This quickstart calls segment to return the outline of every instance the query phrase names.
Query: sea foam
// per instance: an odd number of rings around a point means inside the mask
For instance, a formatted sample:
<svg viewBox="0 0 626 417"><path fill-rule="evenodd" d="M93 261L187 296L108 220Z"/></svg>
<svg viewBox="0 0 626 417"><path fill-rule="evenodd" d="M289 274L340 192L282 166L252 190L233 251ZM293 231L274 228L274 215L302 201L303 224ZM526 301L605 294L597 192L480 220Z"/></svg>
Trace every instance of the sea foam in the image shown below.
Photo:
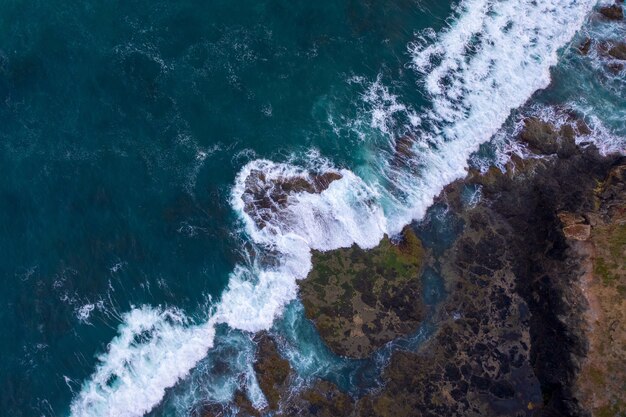
<svg viewBox="0 0 626 417"><path fill-rule="evenodd" d="M125 315L117 336L100 359L95 371L72 402L71 411L74 416L139 416L151 410L163 397L166 389L185 377L212 346L215 324L225 323L233 328L253 332L269 328L288 302L297 297L297 280L305 277L311 267L311 250L325 251L356 244L364 248L374 247L384 235L397 233L410 221L421 218L444 186L465 175L469 156L483 143L489 140L504 123L512 110L524 104L534 92L550 83L550 67L556 64L558 50L570 40L596 2L589 0L466 0L460 2L448 28L439 33L425 32L409 48L413 68L423 76L423 86L433 105L410 118L417 125L411 154L399 166L381 159L378 179L365 181L354 173L328 164L324 167L341 175L321 192L301 192L293 194L266 213L263 226L254 220L255 213L246 212L246 181L254 170L263 170L266 180L299 177L306 180L321 166L305 167L256 159L244 166L236 178L231 201L252 241L275 255L277 262L267 266L254 261L251 266L238 266L231 275L229 285L209 319L203 324L193 324L179 311L144 307L134 309ZM385 120L380 109L396 112L408 108L388 97L379 102L372 97L367 98L377 105L373 121L380 129L388 129L392 124ZM379 88L378 93L387 94L386 90Z"/></svg>

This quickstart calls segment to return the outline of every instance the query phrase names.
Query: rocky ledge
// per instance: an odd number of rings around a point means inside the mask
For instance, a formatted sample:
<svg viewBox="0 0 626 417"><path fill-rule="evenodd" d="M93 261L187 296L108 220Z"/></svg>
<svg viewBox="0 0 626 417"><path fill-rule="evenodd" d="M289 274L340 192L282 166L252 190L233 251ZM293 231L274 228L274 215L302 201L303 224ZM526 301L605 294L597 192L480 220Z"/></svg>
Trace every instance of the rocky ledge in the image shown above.
<svg viewBox="0 0 626 417"><path fill-rule="evenodd" d="M572 116L562 128L532 117L527 120L520 138L536 156L523 160L513 156L505 172L494 168L486 173L472 172L463 180L449 185L437 200L463 226L453 242L439 251L426 249L409 227L397 243L385 238L376 249L365 251L355 247L314 255L314 270L301 284L301 295L307 313L332 351L342 355L365 357L391 339L415 330L424 316L419 275L426 265L435 267L445 282L447 296L433 312L437 330L417 351L395 351L383 369L383 387L354 399L329 382L320 380L294 386L297 377L266 334L261 337L255 371L268 403L266 410L255 411L240 393L231 415L394 417L477 416L626 416L623 394L626 383L625 321L626 301L626 157L602 157L593 146L576 147L575 136L589 134L586 125ZM479 189L482 196L478 203L467 204L467 190Z"/></svg>
<svg viewBox="0 0 626 417"><path fill-rule="evenodd" d="M356 358L366 357L386 343L400 336L408 334L416 329L424 317L425 307L421 301L421 282L419 278L425 255L421 242L410 228L405 228L398 242L393 242L387 237L373 250L363 250L356 246L328 252L314 252L313 257L313 269L307 278L300 282L300 294L305 310L306 316L314 322L322 338L331 349L338 354Z"/></svg>

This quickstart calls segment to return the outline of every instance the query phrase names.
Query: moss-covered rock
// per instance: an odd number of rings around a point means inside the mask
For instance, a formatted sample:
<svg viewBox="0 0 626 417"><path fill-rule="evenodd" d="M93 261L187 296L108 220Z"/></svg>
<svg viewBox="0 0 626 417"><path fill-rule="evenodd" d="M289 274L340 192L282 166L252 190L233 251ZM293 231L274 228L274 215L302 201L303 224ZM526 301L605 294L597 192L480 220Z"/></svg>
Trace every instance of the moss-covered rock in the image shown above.
<svg viewBox="0 0 626 417"><path fill-rule="evenodd" d="M265 332L258 334L255 339L258 346L257 356L254 367L259 385L267 400L269 411L275 411L278 409L281 393L288 385L288 380L292 371L289 362L280 355L277 350L274 342Z"/></svg>
<svg viewBox="0 0 626 417"><path fill-rule="evenodd" d="M610 6L604 6L599 9L599 13L606 19L616 21L622 20L624 17L622 8L619 4L615 4Z"/></svg>
<svg viewBox="0 0 626 417"><path fill-rule="evenodd" d="M400 241L395 243L386 237L373 250L363 250L356 246L328 252L315 252L313 256L313 268L308 277L300 283L300 292L307 317L313 320L322 338L333 351L341 355L358 358L365 357L389 341L416 330L424 316L425 307L422 302L420 273L424 260L425 252L419 239L409 227L403 231Z"/></svg>

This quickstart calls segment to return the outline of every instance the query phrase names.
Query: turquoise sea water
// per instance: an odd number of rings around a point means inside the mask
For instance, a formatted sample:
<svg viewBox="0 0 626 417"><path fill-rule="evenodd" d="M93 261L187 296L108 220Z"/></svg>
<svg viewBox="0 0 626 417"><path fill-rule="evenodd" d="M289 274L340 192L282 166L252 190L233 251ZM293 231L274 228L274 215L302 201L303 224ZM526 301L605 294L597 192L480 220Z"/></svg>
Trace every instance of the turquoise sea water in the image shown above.
<svg viewBox="0 0 626 417"><path fill-rule="evenodd" d="M246 1L240 2L150 1L113 2L0 2L0 319L3 324L0 351L0 414L15 416L65 416L100 362L96 356L107 352L125 313L143 305L180 308L193 323L205 322L208 308L224 292L235 265L245 263L250 243L231 204L231 189L244 164L261 157L278 162L306 160L312 151L372 182L379 173L378 159L391 138L407 133L413 109L423 119L419 109L430 106L432 99L423 87L425 74L413 68L409 45L431 28L436 34L468 10L451 13L457 3L427 0L361 1ZM238 374L248 372L254 347L248 335L219 324L214 348L184 380L169 390L153 415L184 414L196 401L228 399ZM597 72L606 73L568 51L553 73L555 86L536 97L534 103L567 104L600 120L612 134L624 135L624 83L617 78L597 78ZM334 379L346 388L375 385L376 365L351 364L326 352L294 301L273 328L289 341L282 347L304 378L317 375ZM423 229L424 240L432 239L432 248L444 247L456 225L437 215L433 207L433 227ZM429 277L434 302L441 296L434 270ZM588 30L614 33L597 23L587 23ZM591 84L600 91L577 101ZM445 148L444 143L430 143L434 149Z"/></svg>
<svg viewBox="0 0 626 417"><path fill-rule="evenodd" d="M346 81L355 74L374 81L379 73L401 88L414 82L406 69L406 45L415 30L443 23L450 6L435 1L419 5L407 0L387 3L354 1L290 2L271 1L215 2L3 2L0 6L0 216L0 320L5 324L0 342L0 408L11 415L65 414L73 394L94 369L95 354L103 352L116 332L120 314L139 304L174 305L192 314L202 311L208 295L219 296L239 255L228 193L238 169L255 155L283 161L289 154L314 147L340 164L355 167L362 163L362 143L357 125L351 132L344 121L357 119L363 86ZM80 321L80 308L91 303L95 307L87 319ZM329 119L342 129L337 133Z"/></svg>

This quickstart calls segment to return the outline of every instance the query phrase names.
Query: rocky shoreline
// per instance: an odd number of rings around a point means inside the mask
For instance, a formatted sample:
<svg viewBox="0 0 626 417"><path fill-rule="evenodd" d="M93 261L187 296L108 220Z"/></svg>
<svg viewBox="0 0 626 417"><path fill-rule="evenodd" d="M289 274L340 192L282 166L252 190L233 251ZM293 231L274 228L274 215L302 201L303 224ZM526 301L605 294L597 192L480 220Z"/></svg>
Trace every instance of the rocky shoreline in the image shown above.
<svg viewBox="0 0 626 417"><path fill-rule="evenodd" d="M313 257L314 268L306 279L300 282L300 294L305 308L306 316L314 322L323 340L336 354L356 358L367 357L388 342L415 331L424 317L426 308L421 301L421 281L415 278L420 276L426 254L420 241L411 228L405 228L398 242L394 243L386 236L375 249L365 250L355 247L327 252L314 252Z"/></svg>
<svg viewBox="0 0 626 417"><path fill-rule="evenodd" d="M382 372L382 387L355 399L328 381L318 380L295 388L296 373L280 354L269 334L258 335L259 349L255 366L257 379L268 403L264 410L255 410L242 392L229 407L206 408L203 415L351 416L621 416L626 410L621 395L626 384L624 315L626 283L626 157L601 156L592 145L580 148L574 138L590 133L585 123L573 117L559 128L539 119L528 117L519 138L534 155L526 160L513 156L504 173L494 167L486 173L471 171L466 178L449 185L436 200L460 227L447 245L432 248L419 225L406 229L396 243L386 238L375 250L363 251L357 247L314 255L314 270L301 284L301 297L307 317L316 325L323 340L336 354L357 358L366 357L392 339L415 331L425 316L421 276L426 268L434 268L444 281L447 297L436 306L433 317L438 329L418 351L395 351ZM468 201L468 192L481 193L480 201Z"/></svg>

